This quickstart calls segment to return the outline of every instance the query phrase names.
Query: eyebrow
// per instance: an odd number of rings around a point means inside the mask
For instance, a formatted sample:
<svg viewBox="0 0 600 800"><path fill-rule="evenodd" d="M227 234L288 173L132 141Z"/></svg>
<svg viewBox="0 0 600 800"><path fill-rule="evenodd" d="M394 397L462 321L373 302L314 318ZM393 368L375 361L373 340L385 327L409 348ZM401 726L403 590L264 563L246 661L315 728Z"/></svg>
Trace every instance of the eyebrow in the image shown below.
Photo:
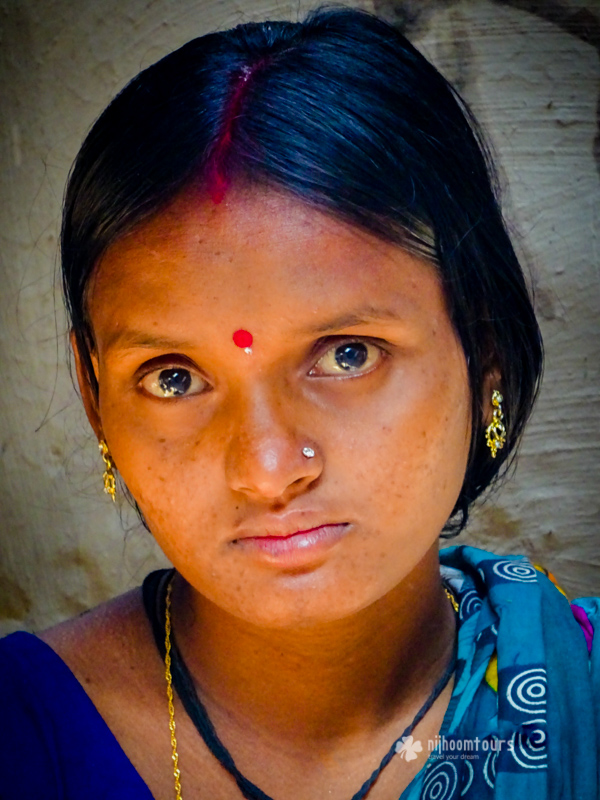
<svg viewBox="0 0 600 800"><path fill-rule="evenodd" d="M193 347L192 343L188 341L172 339L166 337L154 335L148 332L140 331L132 329L122 329L109 336L106 346L106 350L121 349L136 349L134 348L169 350L176 351L182 349L189 349Z"/></svg>
<svg viewBox="0 0 600 800"><path fill-rule="evenodd" d="M367 306L359 309L343 313L336 317L323 323L303 329L302 332L309 334L321 334L352 327L380 322L397 322L407 317L396 310L371 306Z"/></svg>

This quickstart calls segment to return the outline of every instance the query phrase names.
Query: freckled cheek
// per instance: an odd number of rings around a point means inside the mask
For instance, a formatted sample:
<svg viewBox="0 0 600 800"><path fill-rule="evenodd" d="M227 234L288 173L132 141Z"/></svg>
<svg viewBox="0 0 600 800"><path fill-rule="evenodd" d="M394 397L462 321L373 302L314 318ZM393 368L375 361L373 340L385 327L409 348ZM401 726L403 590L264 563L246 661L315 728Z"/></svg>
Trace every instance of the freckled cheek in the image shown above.
<svg viewBox="0 0 600 800"><path fill-rule="evenodd" d="M195 530L199 518L204 520L210 515L214 499L218 495L215 484L219 446L202 442L197 430L186 436L178 436L174 439L162 430L158 436L145 422L129 419L126 425L116 417L106 421L105 431L111 446L115 463L125 483L132 494L151 528L178 525L183 529L187 524Z"/></svg>
<svg viewBox="0 0 600 800"><path fill-rule="evenodd" d="M148 525L160 544L178 539L184 548L188 539L198 541L204 529L226 522L226 509L223 504L223 429L213 430L195 403L181 404L178 410L160 407L150 401L113 389L113 394L106 392L100 407L103 428L116 464L122 478L139 506Z"/></svg>
<svg viewBox="0 0 600 800"><path fill-rule="evenodd" d="M387 510L417 499L424 508L432 503L433 494L452 508L462 483L469 442L469 399L466 384L456 378L455 372L449 373L440 366L416 377L406 374L401 385L394 387L384 403L373 405L368 414L361 414L348 425L334 448L339 453L336 457L342 465L352 464L352 474L346 476L368 497L368 503L380 503Z"/></svg>
<svg viewBox="0 0 600 800"><path fill-rule="evenodd" d="M346 420L343 427L339 426L334 439L333 449L344 453L344 457L352 460L355 473L360 478L369 476L369 483L376 476L386 475L388 480L398 466L421 462L426 457L427 451L434 446L437 435L432 425L433 416L428 406L417 398L390 397L389 402L375 404L365 413L364 409L354 417Z"/></svg>

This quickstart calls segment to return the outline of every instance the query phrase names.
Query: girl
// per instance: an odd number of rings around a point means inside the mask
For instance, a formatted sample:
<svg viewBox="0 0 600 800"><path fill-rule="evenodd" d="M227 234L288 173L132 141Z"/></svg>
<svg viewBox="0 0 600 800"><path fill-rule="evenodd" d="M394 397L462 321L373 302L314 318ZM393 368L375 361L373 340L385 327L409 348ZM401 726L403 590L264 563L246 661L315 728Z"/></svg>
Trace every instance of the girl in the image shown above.
<svg viewBox="0 0 600 800"><path fill-rule="evenodd" d="M236 798L414 800L418 798L592 798L597 797L599 693L598 599L569 603L548 578L522 557L501 557L469 547L438 548L438 539L462 531L472 504L508 464L532 407L541 371L541 340L521 270L506 232L475 123L453 89L395 29L362 11L322 10L302 22L250 24L195 40L137 76L101 115L81 149L67 187L62 236L64 286L81 395L104 461L104 488L114 500L118 476L174 568L148 576L142 588L42 634L13 634L0 644L2 729L0 795L4 798Z"/></svg>

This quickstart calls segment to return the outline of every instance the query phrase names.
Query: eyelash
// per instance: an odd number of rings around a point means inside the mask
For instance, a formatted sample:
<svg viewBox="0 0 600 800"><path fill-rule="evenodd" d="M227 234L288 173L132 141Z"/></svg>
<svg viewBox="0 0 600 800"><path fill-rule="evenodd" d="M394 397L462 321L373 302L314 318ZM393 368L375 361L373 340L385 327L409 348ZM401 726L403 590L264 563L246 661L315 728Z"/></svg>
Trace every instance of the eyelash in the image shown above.
<svg viewBox="0 0 600 800"><path fill-rule="evenodd" d="M308 372L308 376L318 378L329 377L344 379L366 375L372 372L390 354L382 340L365 337L328 337L316 343L312 355L313 365ZM317 367L329 353L334 353L341 347L354 344L374 347L378 351L375 363L363 371L359 371L361 365L354 371L349 369L347 373L317 375L315 371ZM206 389L190 392L186 391L180 395L155 394L142 384L151 376L156 375L154 385L158 384L161 373L171 370L175 371L180 370L189 374L191 383L195 380L204 381L209 388L210 384L199 374L197 369L180 356L173 355L167 359L161 358L160 363L152 362L145 365L137 380L137 386L144 390L154 398L164 400L179 400L205 393Z"/></svg>

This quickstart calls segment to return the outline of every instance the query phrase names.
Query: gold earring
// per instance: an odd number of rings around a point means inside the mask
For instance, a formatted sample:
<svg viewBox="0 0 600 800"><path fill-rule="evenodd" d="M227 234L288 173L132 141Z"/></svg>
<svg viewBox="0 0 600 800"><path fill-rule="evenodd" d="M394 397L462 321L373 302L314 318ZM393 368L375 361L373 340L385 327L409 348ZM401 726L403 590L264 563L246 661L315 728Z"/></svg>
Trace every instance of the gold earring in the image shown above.
<svg viewBox="0 0 600 800"><path fill-rule="evenodd" d="M506 429L503 420L503 413L501 405L503 398L501 394L498 390L494 390L492 396L493 415L492 420L486 431L486 441L487 445L490 449L492 458L496 458L497 451L503 448L506 442Z"/></svg>
<svg viewBox="0 0 600 800"><path fill-rule="evenodd" d="M116 499L116 481L113 469L113 463L109 453L107 443L101 439L98 445L105 465L105 470L103 474L104 488L104 492L111 496L114 503Z"/></svg>

